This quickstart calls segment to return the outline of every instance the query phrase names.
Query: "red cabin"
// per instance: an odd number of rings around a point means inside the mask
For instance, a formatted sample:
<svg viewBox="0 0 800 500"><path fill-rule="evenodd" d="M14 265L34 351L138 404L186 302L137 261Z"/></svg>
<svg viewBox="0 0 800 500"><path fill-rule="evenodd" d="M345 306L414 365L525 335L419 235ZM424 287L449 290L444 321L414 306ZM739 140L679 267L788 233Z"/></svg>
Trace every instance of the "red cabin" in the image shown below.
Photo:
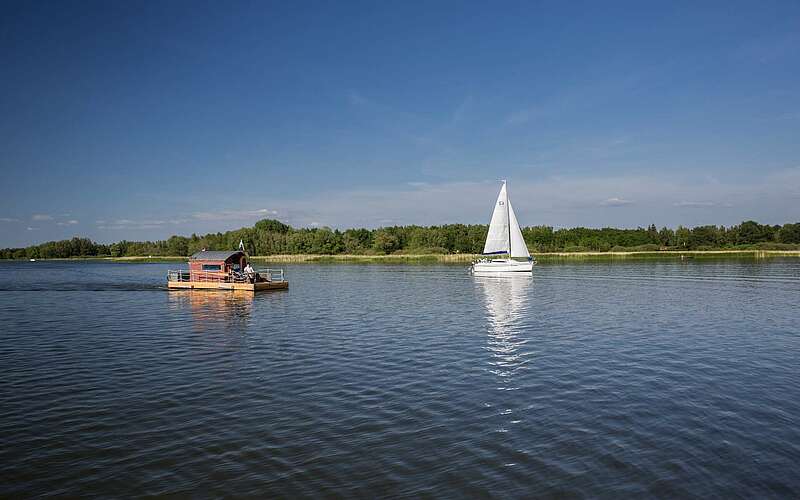
<svg viewBox="0 0 800 500"><path fill-rule="evenodd" d="M190 281L224 281L231 275L231 271L242 272L247 264L247 258L244 252L240 251L201 251L192 255L189 261Z"/></svg>

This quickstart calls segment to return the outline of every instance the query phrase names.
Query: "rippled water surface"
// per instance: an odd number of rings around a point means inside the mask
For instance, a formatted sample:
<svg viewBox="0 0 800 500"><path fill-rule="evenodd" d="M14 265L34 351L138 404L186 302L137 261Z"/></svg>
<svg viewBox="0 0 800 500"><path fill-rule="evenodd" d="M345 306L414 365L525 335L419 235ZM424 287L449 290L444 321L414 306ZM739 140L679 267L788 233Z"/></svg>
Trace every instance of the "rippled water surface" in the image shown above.
<svg viewBox="0 0 800 500"><path fill-rule="evenodd" d="M57 263L0 263L0 496L164 495L290 497L339 493L345 496L606 496L798 497L800 490L800 268L799 260L538 265L530 278L476 278L460 266L305 265L286 267L291 290L253 295L228 292L166 291L163 287L168 264Z"/></svg>

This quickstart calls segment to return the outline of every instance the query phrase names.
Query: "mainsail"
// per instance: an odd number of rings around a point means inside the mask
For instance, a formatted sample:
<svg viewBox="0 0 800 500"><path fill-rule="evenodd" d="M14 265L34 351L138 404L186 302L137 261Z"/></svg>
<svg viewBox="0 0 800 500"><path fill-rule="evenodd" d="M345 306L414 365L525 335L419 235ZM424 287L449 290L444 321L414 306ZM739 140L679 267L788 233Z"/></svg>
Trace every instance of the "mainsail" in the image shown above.
<svg viewBox="0 0 800 500"><path fill-rule="evenodd" d="M508 200L506 186L504 181L497 199L491 220L483 254L501 254L508 253L510 241L509 234L509 211L507 207Z"/></svg>
<svg viewBox="0 0 800 500"><path fill-rule="evenodd" d="M507 195L506 183L504 182L496 202L489 229L483 253L488 254L508 254L512 257L531 257L523 238L520 227Z"/></svg>

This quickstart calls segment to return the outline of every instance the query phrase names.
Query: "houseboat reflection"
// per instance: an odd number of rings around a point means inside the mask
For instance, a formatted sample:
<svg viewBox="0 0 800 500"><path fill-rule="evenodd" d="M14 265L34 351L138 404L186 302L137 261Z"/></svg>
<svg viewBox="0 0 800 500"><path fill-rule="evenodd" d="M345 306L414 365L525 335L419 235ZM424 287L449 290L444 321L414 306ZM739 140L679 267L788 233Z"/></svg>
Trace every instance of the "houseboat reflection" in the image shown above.
<svg viewBox="0 0 800 500"><path fill-rule="evenodd" d="M196 330L206 330L244 326L249 323L253 308L254 295L247 293L220 293L209 290L186 290L168 294L170 309L184 314L189 313Z"/></svg>

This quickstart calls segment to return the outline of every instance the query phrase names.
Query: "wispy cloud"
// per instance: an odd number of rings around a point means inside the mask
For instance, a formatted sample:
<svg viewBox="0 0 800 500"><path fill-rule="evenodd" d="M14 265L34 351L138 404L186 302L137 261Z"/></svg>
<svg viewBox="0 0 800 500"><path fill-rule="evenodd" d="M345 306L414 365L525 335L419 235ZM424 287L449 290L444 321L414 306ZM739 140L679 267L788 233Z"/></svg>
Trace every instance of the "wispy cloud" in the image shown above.
<svg viewBox="0 0 800 500"><path fill-rule="evenodd" d="M13 222L19 222L19 219L15 218L2 217L1 219L0 217L0 222L10 223Z"/></svg>
<svg viewBox="0 0 800 500"><path fill-rule="evenodd" d="M364 106L370 104L369 98L368 99L358 92L352 89L347 95L347 99L350 104L354 106Z"/></svg>
<svg viewBox="0 0 800 500"><path fill-rule="evenodd" d="M62 221L60 221L56 223L58 226L64 226L75 225L79 224L79 221L74 219L70 219L72 220Z"/></svg>
<svg viewBox="0 0 800 500"><path fill-rule="evenodd" d="M593 227L613 226L628 227L644 226L652 223L674 227L678 225L733 224L750 219L772 224L800 220L800 167L771 173L760 178L736 181L706 177L665 175L569 176L542 177L534 181L509 179L512 198L517 216L523 225L550 225L558 227L586 226ZM244 208L177 215L168 219L104 219L96 223L100 229L136 230L152 229L147 237L165 237L170 235L223 231L251 224L261 218L276 218L295 227L376 227L399 224L487 223L500 185L494 178L483 181L459 182L432 182L428 180L408 183L389 188L377 187L335 191L307 198L283 198L270 200L281 210Z"/></svg>
<svg viewBox="0 0 800 500"><path fill-rule="evenodd" d="M279 215L277 210L263 208L262 209L250 210L226 210L214 212L197 212L191 215L195 219L203 221L220 221L224 220L237 221L249 220L255 218Z"/></svg>
<svg viewBox="0 0 800 500"><path fill-rule="evenodd" d="M164 228L170 227L170 231L175 231L181 226L194 223L230 222L251 223L261 218L277 216L278 211L264 208L258 209L226 210L214 212L198 212L188 215L175 216L169 219L132 219L124 218L112 220L95 220L97 227L102 230L144 230ZM79 221L68 221L59 225L76 224Z"/></svg>
<svg viewBox="0 0 800 500"><path fill-rule="evenodd" d="M713 201L681 201L673 204L676 207L689 207L693 208L712 207L716 205Z"/></svg>
<svg viewBox="0 0 800 500"><path fill-rule="evenodd" d="M25 229L28 231L35 231L39 229L38 227L33 227L29 226Z"/></svg>
<svg viewBox="0 0 800 500"><path fill-rule="evenodd" d="M613 207L617 207L630 205L634 203L634 201L620 198L618 197L613 197L602 201L600 204L602 206Z"/></svg>
<svg viewBox="0 0 800 500"><path fill-rule="evenodd" d="M521 125L529 122L533 117L535 113L534 109L522 109L511 112L505 119L505 124L510 126Z"/></svg>
<svg viewBox="0 0 800 500"><path fill-rule="evenodd" d="M53 216L46 214L35 214L32 216L32 220L37 221L48 221L53 220Z"/></svg>
<svg viewBox="0 0 800 500"><path fill-rule="evenodd" d="M624 175L601 177L565 176L544 177L533 182L509 180L514 206L521 223L525 225L544 224L558 226L618 226L634 227L651 223L675 226L679 224L734 224L750 218L771 223L800 220L800 205L797 201L800 183L800 167L767 175L757 182L750 181L734 182L692 177ZM483 182L409 183L395 189L364 189L333 193L311 200L295 199L277 200L282 206L280 220L295 226L308 226L313 222L332 227L375 227L389 223L400 224L486 223L490 215L492 203L500 184L492 179ZM696 203L706 203L707 210L676 210L676 199Z"/></svg>
<svg viewBox="0 0 800 500"><path fill-rule="evenodd" d="M149 220L118 219L111 221L100 220L96 221L97 227L102 230L136 230L157 229L168 225L177 226L186 223L187 219L153 220Z"/></svg>

